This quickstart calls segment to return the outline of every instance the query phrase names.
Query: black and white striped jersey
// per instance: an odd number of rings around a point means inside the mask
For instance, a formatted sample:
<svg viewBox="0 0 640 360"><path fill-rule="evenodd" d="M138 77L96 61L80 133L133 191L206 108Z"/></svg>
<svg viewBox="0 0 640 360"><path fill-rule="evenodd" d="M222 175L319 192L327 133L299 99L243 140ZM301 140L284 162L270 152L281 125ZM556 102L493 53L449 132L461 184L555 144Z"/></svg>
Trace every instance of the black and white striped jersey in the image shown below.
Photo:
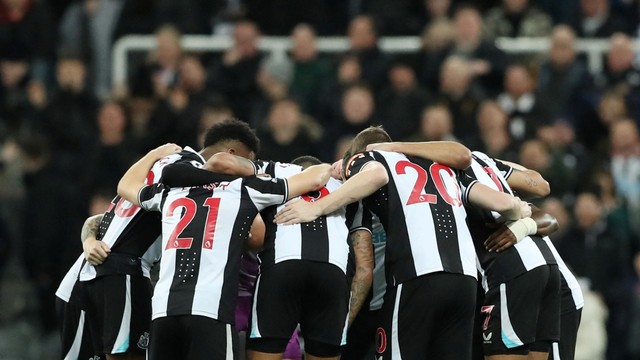
<svg viewBox="0 0 640 360"><path fill-rule="evenodd" d="M503 252L488 252L483 243L496 229L486 225L498 223L500 214L486 210L469 206L467 221L472 234L479 262L479 270L483 275L483 286L487 290L518 276L537 267L549 264L557 264L549 247L541 236L527 236L518 243ZM506 165L480 152L473 152L472 165L465 170L467 185L467 192L477 182L498 191L514 195L503 174L511 174L512 169ZM466 192L463 196L466 202Z"/></svg>
<svg viewBox="0 0 640 360"><path fill-rule="evenodd" d="M360 201L350 204L347 208L347 223L349 226L350 233L361 230L365 230L371 232L374 260L373 278L370 292L367 298L368 307L371 311L381 309L384 302L384 296L386 292L387 285L385 265L386 234L379 218L369 210ZM350 254L349 261L349 276L352 277L355 273L355 257Z"/></svg>
<svg viewBox="0 0 640 360"><path fill-rule="evenodd" d="M378 161L386 168L389 178L388 184L363 200L364 204L380 218L387 234L386 257L390 277L395 285L419 276L440 271L467 275L476 278L476 258L472 240L466 222L466 213L461 198L461 192L456 173L446 166L423 159L405 156L399 153L380 151L368 151L354 156L347 165L346 173L347 177L353 176L371 161Z"/></svg>
<svg viewBox="0 0 640 360"><path fill-rule="evenodd" d="M252 176L231 181L214 183L201 186L169 189L166 185L156 184L144 187L139 194L139 201L143 209L162 213L162 255L159 278L155 288L152 303L153 312L152 318L177 315L201 315L227 323L234 323L234 313L238 288L240 256L254 218L260 211L269 206L283 203L288 197L286 179L264 178Z"/></svg>
<svg viewBox="0 0 640 360"><path fill-rule="evenodd" d="M349 254L348 237L344 208L325 216L321 216L312 222L290 225L278 225L273 223L273 219L276 213L282 209L284 205L266 208L261 214L266 226L266 231L263 249L259 254L260 266L262 270L281 262L289 260L304 260L328 263L338 266L345 274ZM296 165L276 162L257 163L260 171L277 178L286 178L301 172L302 168ZM341 183L331 177L326 185L320 190L298 197L304 201L313 202L329 194L339 188Z"/></svg>
<svg viewBox="0 0 640 360"><path fill-rule="evenodd" d="M141 269L144 276L149 277L149 271L154 262L158 261L160 254L159 249L150 246L159 239L161 231L160 216L157 212L146 212L117 195L112 201L110 206L105 213L100 224L96 238L106 243L111 249L111 254L126 254L141 258ZM205 162L201 155L188 146L182 152L168 156L156 162L147 176L147 185L161 181L162 171L166 165L177 163L188 163L200 168ZM96 267L85 261L81 270L79 279L84 282L96 278ZM108 267L109 257L102 266Z"/></svg>

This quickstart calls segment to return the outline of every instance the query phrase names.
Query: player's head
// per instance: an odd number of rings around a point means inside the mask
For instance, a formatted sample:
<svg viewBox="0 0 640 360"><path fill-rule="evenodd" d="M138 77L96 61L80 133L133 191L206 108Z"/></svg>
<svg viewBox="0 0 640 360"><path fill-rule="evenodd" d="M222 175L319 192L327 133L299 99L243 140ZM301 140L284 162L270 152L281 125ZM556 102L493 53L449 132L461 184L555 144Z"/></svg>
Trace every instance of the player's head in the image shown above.
<svg viewBox="0 0 640 360"><path fill-rule="evenodd" d="M352 143L351 147L349 151L352 155L365 150L367 145L375 143L388 142L392 141L388 133L380 126L370 126L370 127L360 132L354 139Z"/></svg>
<svg viewBox="0 0 640 360"><path fill-rule="evenodd" d="M306 156L301 156L295 159L291 162L292 164L301 166L304 170L305 169L311 166L321 164L322 162L317 158L312 156L304 155Z"/></svg>
<svg viewBox="0 0 640 360"><path fill-rule="evenodd" d="M254 159L259 149L259 140L254 131L244 122L237 119L229 119L222 122L215 124L208 129L205 135L203 146L202 155L206 159L218 152L227 152L232 154L250 159Z"/></svg>

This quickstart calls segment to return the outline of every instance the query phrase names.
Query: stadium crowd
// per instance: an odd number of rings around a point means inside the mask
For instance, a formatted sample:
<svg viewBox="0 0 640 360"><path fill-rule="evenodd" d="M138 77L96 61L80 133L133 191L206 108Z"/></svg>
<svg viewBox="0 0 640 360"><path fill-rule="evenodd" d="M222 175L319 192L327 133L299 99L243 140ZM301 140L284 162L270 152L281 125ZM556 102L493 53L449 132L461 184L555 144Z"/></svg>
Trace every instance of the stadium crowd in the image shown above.
<svg viewBox="0 0 640 360"><path fill-rule="evenodd" d="M416 141L455 140L495 158L518 163L541 174L550 183L551 196L533 203L557 218L561 229L550 236L559 252L582 283L587 300L582 324L597 335L599 326L606 326L606 360L640 359L640 203L640 62L635 50L640 11L637 1L613 0L486 0L469 3L453 0L180 1L154 0L0 0L0 275L23 276L36 293L38 337L57 332L53 293L82 248L77 236L87 216L102 213L110 203L122 174L145 153L167 142L201 149L207 128L228 118L237 117L255 128L261 143L257 158L284 162L308 154L330 163L341 158L354 136L371 125L383 125L393 140ZM126 84L111 84L111 52L114 41L126 34L155 34L157 48L132 62ZM179 43L183 34L229 34L233 45L223 53L185 53ZM551 49L542 55L507 55L494 44L497 37L549 37ZM610 45L601 73L590 73L585 57L574 49L579 38L606 38ZM389 55L378 48L379 36L418 35L423 40L420 51ZM290 36L291 48L285 55L264 53L257 48L261 35ZM338 55L318 52L317 36L347 36L350 50ZM13 301L2 285L0 300ZM19 315L0 317L0 321L14 321ZM597 340L584 344L597 348ZM599 358L591 353L585 359Z"/></svg>

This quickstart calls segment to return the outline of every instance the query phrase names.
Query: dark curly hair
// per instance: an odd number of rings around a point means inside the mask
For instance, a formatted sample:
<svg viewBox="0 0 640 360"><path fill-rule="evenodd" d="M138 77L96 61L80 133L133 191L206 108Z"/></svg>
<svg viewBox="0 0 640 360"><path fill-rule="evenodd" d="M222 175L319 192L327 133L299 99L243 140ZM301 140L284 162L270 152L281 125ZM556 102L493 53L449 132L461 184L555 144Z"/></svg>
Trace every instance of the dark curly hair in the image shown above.
<svg viewBox="0 0 640 360"><path fill-rule="evenodd" d="M237 119L227 119L210 127L206 132L203 146L206 148L224 141L238 141L244 144L247 148L255 153L258 153L260 142L253 129L246 123Z"/></svg>

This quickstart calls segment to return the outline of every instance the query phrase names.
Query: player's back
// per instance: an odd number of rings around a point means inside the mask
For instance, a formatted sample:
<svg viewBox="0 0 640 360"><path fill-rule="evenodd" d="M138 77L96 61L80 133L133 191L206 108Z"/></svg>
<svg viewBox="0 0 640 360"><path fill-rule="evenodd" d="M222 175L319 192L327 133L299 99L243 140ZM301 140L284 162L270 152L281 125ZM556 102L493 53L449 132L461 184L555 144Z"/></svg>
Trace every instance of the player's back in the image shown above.
<svg viewBox="0 0 640 360"><path fill-rule="evenodd" d="M487 226L487 224L499 224L500 214L486 210L474 208L469 210L467 220L474 242L482 272L487 275L488 287L505 282L523 273L540 266L557 263L551 251L542 237L538 236L528 236L513 246L499 253L487 251L483 242L496 230L496 226ZM504 175L513 171L510 167L489 157L485 154L475 151L473 155L472 164L465 172L468 177L467 181L478 182L497 191L514 195Z"/></svg>
<svg viewBox="0 0 640 360"><path fill-rule="evenodd" d="M322 216L311 222L291 225L277 225L273 223L274 215L284 207L283 205L268 207L261 214L266 225L266 230L264 246L260 254L261 269L265 269L277 263L289 260L303 260L330 263L339 267L345 273L350 249L347 242L348 230L345 221L345 208L328 215ZM271 176L279 178L287 178L301 172L303 167L291 164L269 162L267 166L263 167L265 172ZM298 197L304 201L313 202L331 193L340 187L341 183L331 177L322 189Z"/></svg>
<svg viewBox="0 0 640 360"><path fill-rule="evenodd" d="M281 203L286 199L286 184L275 179L262 179L250 177L227 182L214 183L196 187L170 189L160 184L144 188L140 195L141 207L162 212L163 255L161 263L160 278L156 286L153 300L154 318L173 315L203 315L232 324L238 285L238 272L241 251L254 218L260 210L270 205Z"/></svg>
<svg viewBox="0 0 640 360"><path fill-rule="evenodd" d="M448 167L425 159L409 157L399 153L380 151L369 151L359 155L348 165L347 172L356 172L370 161L378 161L386 168L389 178L389 184L363 200L365 205L378 215L385 228L387 235L387 261L390 265L391 274L397 284L421 275L441 271L476 277L475 254L471 238L465 221L466 213L462 205L461 190L455 172Z"/></svg>

